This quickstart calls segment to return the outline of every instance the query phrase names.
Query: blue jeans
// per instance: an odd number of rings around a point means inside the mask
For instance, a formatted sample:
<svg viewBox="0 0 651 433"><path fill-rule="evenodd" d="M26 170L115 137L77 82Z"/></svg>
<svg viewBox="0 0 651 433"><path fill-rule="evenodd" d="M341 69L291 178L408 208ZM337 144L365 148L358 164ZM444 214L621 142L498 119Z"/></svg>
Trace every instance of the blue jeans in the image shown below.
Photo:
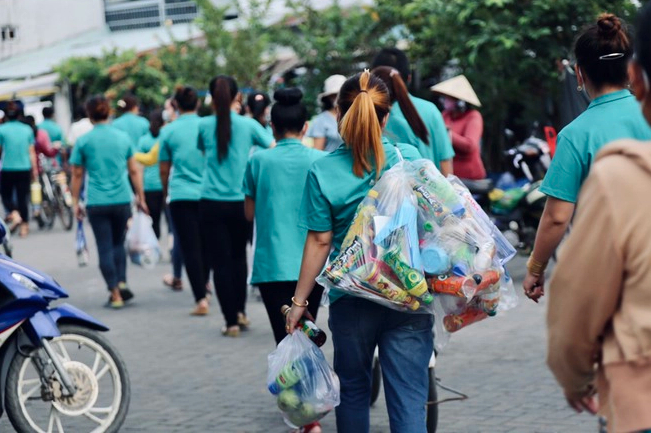
<svg viewBox="0 0 651 433"><path fill-rule="evenodd" d="M115 205L93 206L87 208L87 213L96 241L99 259L100 270L109 290L117 288L119 282L126 282L126 262L125 239L127 227L127 222L131 215L131 209L129 204L119 204Z"/></svg>
<svg viewBox="0 0 651 433"><path fill-rule="evenodd" d="M395 433L426 433L426 404L428 396L428 366L433 347L432 327L434 317L430 315L402 313L361 298L346 296L331 304L329 322L335 351L333 368L339 377L341 385L341 404L336 409L337 433L369 433L369 417L372 377L372 364L374 349L378 346L391 431Z"/></svg>

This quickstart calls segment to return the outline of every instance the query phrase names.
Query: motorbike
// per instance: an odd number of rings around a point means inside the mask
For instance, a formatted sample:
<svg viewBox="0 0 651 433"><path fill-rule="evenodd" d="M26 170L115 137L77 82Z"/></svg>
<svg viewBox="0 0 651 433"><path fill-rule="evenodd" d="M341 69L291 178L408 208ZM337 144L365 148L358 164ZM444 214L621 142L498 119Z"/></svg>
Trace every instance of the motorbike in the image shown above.
<svg viewBox="0 0 651 433"><path fill-rule="evenodd" d="M63 303L53 307L50 303L69 296L65 290L51 277L27 266L14 261L5 255L0 255L0 417L5 411L16 432L117 432L125 420L130 402L130 382L125 363L115 347L101 333L109 330L107 326L70 304ZM5 228L0 224L0 237L5 238Z"/></svg>
<svg viewBox="0 0 651 433"><path fill-rule="evenodd" d="M551 162L551 147L550 142L556 134L546 132L547 139L543 140L533 134L521 143L515 145L503 153L509 164L509 169L498 183L499 189L491 179L473 180L461 179L475 199L510 243L523 255L529 255L534 245L537 228L543 212L547 196L540 191L540 186ZM512 139L513 134L506 130L507 138Z"/></svg>
<svg viewBox="0 0 651 433"><path fill-rule="evenodd" d="M40 211L36 217L39 227L51 229L55 222L57 216L58 216L65 230L71 230L74 223L74 219L72 201L72 196L68 185L66 173L64 171L54 167L50 161L44 155L39 154L40 165L43 169L40 178L42 193L42 201L40 207Z"/></svg>

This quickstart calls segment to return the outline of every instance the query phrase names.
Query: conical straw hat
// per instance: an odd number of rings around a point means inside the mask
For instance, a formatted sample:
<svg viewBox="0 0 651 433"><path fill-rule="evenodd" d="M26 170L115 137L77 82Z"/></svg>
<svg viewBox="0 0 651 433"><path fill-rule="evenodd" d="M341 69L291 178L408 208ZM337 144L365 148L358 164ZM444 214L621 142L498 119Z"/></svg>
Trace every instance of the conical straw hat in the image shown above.
<svg viewBox="0 0 651 433"><path fill-rule="evenodd" d="M431 87L430 90L445 95L467 102L472 105L477 107L481 107L481 104L470 83L464 75L460 75L439 83Z"/></svg>

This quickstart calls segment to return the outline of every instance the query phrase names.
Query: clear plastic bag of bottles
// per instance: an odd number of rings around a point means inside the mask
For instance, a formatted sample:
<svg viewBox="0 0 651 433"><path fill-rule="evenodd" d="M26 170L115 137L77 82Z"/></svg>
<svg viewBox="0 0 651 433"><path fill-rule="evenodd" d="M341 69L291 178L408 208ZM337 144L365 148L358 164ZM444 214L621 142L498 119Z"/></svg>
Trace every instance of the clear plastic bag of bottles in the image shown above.
<svg viewBox="0 0 651 433"><path fill-rule="evenodd" d="M274 351L268 355L268 365L267 386L272 395L276 397L278 406L282 413L286 423L294 429L311 423L324 417L340 403L340 388L339 379L326 360L322 352L304 333L297 330L283 339Z"/></svg>
<svg viewBox="0 0 651 433"><path fill-rule="evenodd" d="M473 199L465 187L445 178L431 162L424 160L403 161L386 172L358 206L354 219L342 244L340 254L331 262L316 281L330 289L365 298L404 312L424 313L449 312L435 315L441 330L450 333L504 310L513 307L516 296L503 268L516 252ZM470 313L475 307L484 309L470 320Z"/></svg>

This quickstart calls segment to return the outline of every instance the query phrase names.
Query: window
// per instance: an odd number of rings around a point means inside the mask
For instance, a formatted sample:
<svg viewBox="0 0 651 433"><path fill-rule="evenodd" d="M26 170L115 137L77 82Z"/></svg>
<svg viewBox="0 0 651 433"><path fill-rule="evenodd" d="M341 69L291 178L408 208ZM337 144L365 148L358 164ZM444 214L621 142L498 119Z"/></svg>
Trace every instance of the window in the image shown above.
<svg viewBox="0 0 651 433"><path fill-rule="evenodd" d="M129 30L164 26L167 22L178 23L184 23L191 22L198 16L198 9L194 1L184 0L105 0L105 14L106 22L112 31Z"/></svg>

